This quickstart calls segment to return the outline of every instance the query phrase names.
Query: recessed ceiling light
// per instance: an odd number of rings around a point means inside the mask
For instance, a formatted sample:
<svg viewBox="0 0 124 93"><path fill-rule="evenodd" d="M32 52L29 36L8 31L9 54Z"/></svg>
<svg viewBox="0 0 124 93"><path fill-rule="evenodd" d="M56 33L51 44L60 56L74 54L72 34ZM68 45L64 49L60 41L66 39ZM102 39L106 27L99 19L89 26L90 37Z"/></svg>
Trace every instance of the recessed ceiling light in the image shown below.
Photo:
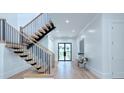
<svg viewBox="0 0 124 93"><path fill-rule="evenodd" d="M72 30L72 32L75 32L75 30Z"/></svg>
<svg viewBox="0 0 124 93"><path fill-rule="evenodd" d="M64 21L67 23L67 25L70 21L68 19Z"/></svg>
<svg viewBox="0 0 124 93"><path fill-rule="evenodd" d="M87 32L93 33L96 31L94 30L90 30Z"/></svg>

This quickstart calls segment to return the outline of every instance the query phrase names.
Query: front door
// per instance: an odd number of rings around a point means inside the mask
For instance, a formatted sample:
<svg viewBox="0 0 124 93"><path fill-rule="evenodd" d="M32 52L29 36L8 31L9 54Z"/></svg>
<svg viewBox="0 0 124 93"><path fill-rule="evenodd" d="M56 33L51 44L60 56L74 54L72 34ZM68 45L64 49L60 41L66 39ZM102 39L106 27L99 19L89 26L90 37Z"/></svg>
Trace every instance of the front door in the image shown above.
<svg viewBox="0 0 124 93"><path fill-rule="evenodd" d="M58 60L61 61L71 61L72 59L72 43L58 43Z"/></svg>

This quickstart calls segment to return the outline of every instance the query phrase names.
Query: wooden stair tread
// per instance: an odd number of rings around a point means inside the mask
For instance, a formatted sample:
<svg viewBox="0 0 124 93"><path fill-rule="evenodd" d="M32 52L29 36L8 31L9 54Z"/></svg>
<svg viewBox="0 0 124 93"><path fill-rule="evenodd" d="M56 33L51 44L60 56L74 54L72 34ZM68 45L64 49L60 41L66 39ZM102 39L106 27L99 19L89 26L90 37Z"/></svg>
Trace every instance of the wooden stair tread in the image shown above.
<svg viewBox="0 0 124 93"><path fill-rule="evenodd" d="M42 36L44 35L38 31L34 33L37 35Z"/></svg>
<svg viewBox="0 0 124 93"><path fill-rule="evenodd" d="M23 49L15 49L12 51L28 51L26 50L22 48Z"/></svg>
<svg viewBox="0 0 124 93"><path fill-rule="evenodd" d="M27 40L24 42L28 45L32 43L31 41Z"/></svg>
<svg viewBox="0 0 124 93"><path fill-rule="evenodd" d="M25 58L25 60L28 59L33 59L33 57L29 57L29 56Z"/></svg>
<svg viewBox="0 0 124 93"><path fill-rule="evenodd" d="M45 34L47 32L43 30L45 29L40 28L42 29L39 29L39 32L41 32Z"/></svg>
<svg viewBox="0 0 124 93"><path fill-rule="evenodd" d="M50 23L49 23L45 25L48 26L51 28L52 28L52 27Z"/></svg>
<svg viewBox="0 0 124 93"><path fill-rule="evenodd" d="M45 24L44 28L48 31L50 30L48 28Z"/></svg>
<svg viewBox="0 0 124 93"><path fill-rule="evenodd" d="M13 47L18 48L24 48L24 46L20 44L21 45L17 44L19 45L15 44L6 44L6 47L11 48L15 48Z"/></svg>
<svg viewBox="0 0 124 93"><path fill-rule="evenodd" d="M40 37L35 34L31 36L31 37L35 39L35 38L38 39Z"/></svg>
<svg viewBox="0 0 124 93"><path fill-rule="evenodd" d="M24 60L28 62L33 60L33 58L28 58Z"/></svg>
<svg viewBox="0 0 124 93"><path fill-rule="evenodd" d="M52 21L50 20L49 22L52 27L54 27L54 25Z"/></svg>
<svg viewBox="0 0 124 93"><path fill-rule="evenodd" d="M27 62L30 64L37 63L34 61L29 61L31 62Z"/></svg>
<svg viewBox="0 0 124 93"><path fill-rule="evenodd" d="M28 55L30 54L24 53L21 54L18 54L19 56Z"/></svg>
<svg viewBox="0 0 124 93"><path fill-rule="evenodd" d="M38 69L40 70L36 70L40 73L46 72L47 69L43 68Z"/></svg>
<svg viewBox="0 0 124 93"><path fill-rule="evenodd" d="M15 50L14 48L13 52L15 53L19 53L23 54L23 53L27 53L27 50ZM19 55L20 55L21 54L19 54Z"/></svg>
<svg viewBox="0 0 124 93"><path fill-rule="evenodd" d="M45 32L49 31L49 29L45 26L41 28L44 30L45 30Z"/></svg>
<svg viewBox="0 0 124 93"><path fill-rule="evenodd" d="M38 68L42 67L40 66L42 65L36 65L33 67Z"/></svg>
<svg viewBox="0 0 124 93"><path fill-rule="evenodd" d="M35 42L35 40L31 35L29 39L34 40ZM31 40L26 40L29 41Z"/></svg>

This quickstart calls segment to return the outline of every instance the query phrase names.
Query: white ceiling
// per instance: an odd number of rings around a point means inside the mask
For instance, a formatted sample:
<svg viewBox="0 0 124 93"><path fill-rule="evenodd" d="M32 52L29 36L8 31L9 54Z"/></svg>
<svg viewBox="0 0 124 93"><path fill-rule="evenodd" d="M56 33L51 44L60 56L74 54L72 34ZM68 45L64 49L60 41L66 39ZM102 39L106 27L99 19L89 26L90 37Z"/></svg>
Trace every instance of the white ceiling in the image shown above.
<svg viewBox="0 0 124 93"><path fill-rule="evenodd" d="M50 13L49 15L54 23L56 27L56 31L53 31L52 36L57 38L68 37L76 37L81 30L93 19L91 18L94 18L96 14L94 13ZM69 23L68 24L64 21L69 20ZM74 31L75 29L75 33Z"/></svg>

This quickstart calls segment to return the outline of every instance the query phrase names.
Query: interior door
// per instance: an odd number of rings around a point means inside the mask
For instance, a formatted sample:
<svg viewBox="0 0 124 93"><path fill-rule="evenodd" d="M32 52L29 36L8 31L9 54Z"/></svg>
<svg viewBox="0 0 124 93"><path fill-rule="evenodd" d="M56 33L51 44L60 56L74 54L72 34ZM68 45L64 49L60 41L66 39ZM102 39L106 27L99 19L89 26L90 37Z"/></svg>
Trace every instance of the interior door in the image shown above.
<svg viewBox="0 0 124 93"><path fill-rule="evenodd" d="M72 59L72 44L70 43L59 43L58 46L58 60L61 61L71 61Z"/></svg>
<svg viewBox="0 0 124 93"><path fill-rule="evenodd" d="M112 37L112 49L111 47L112 51L112 68L113 76L111 77L116 78L124 78L124 22L114 22L112 26L113 26L112 29L113 27L112 31L112 35L111 33Z"/></svg>

